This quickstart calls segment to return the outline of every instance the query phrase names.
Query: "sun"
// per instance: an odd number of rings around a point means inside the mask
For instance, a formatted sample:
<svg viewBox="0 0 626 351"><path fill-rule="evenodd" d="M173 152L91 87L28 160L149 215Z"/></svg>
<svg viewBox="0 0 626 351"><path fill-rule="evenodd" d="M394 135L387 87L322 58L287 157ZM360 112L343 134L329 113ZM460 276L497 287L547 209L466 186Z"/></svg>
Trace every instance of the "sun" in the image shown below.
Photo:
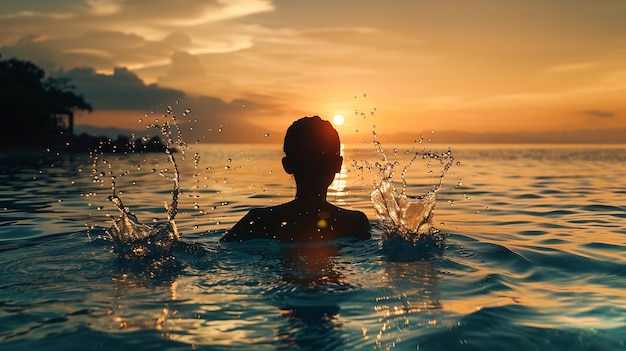
<svg viewBox="0 0 626 351"><path fill-rule="evenodd" d="M333 118L333 123L338 126L343 125L345 120L344 121L344 116L340 114L336 114Z"/></svg>

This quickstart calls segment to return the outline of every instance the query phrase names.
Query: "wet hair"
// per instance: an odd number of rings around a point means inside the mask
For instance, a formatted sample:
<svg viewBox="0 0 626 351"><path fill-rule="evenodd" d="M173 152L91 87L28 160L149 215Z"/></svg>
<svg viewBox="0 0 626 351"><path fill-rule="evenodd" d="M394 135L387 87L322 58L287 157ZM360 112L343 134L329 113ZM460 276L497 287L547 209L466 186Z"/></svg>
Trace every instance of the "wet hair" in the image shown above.
<svg viewBox="0 0 626 351"><path fill-rule="evenodd" d="M318 115L311 117L304 117L294 122L288 129L285 135L283 149L287 158L289 158L294 165L301 169L310 167L307 166L319 167L333 159L333 157L340 155L340 141L338 133L333 127L329 121L321 119Z"/></svg>

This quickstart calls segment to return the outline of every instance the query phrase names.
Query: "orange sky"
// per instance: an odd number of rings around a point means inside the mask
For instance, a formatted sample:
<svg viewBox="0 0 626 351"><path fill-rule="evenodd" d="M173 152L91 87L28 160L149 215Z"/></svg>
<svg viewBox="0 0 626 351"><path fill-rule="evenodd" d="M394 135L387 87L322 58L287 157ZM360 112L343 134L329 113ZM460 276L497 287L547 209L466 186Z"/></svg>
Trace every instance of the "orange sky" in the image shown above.
<svg viewBox="0 0 626 351"><path fill-rule="evenodd" d="M339 112L347 117L345 125L337 127L342 135L370 133L373 128L380 134L435 132L445 137L447 131L488 134L479 139L486 142L505 132L519 135L555 131L542 136L548 140L565 132L581 136L593 134L602 141L618 139L622 128L626 136L626 1L554 1L316 1L219 0L148 1L94 0L53 2L32 0L0 5L0 52L5 59L12 56L33 61L51 72L61 70L69 75L97 110L93 115L80 117L77 123L126 128L136 123L138 117L178 100L193 111L196 137L210 138L210 130L224 126L229 140L268 132L278 135L298 116L318 114L329 119ZM176 98L174 89L184 93L185 98ZM611 137L602 138L603 132L612 129ZM124 97L118 98L123 83Z"/></svg>

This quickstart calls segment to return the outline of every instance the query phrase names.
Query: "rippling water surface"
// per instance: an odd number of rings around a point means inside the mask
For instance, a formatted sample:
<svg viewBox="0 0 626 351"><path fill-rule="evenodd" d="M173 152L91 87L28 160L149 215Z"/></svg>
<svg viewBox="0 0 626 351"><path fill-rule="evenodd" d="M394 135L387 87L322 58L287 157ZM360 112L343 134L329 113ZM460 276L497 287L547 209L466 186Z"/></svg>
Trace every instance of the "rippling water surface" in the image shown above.
<svg viewBox="0 0 626 351"><path fill-rule="evenodd" d="M86 155L53 154L2 155L0 171L0 345L2 349L236 350L240 349L373 350L624 350L626 335L626 146L459 145L451 147L457 163L450 169L437 195L434 224L447 237L444 249L423 257L406 251L400 259L381 245L382 230L375 227L372 240L360 242L335 242L322 245L288 245L265 241L219 244L217 239L251 207L282 203L294 196L294 182L280 169L280 145L196 145L194 150L176 154L181 170L182 191L176 223L182 240L167 257L129 261L117 257L105 231L120 214L107 197L111 195L111 176L115 176L116 192L138 219L146 223L167 221L165 205L171 201L172 182L167 179L168 163L165 155L105 155L96 165L99 180L94 181L93 160ZM381 159L371 144L346 147L344 169L331 188L328 199L337 204L365 211L374 226L378 222L370 201L376 161ZM426 161L412 165L406 176L408 195L424 195L438 180L440 169ZM387 154L402 165L413 157L414 145L387 146ZM191 158L195 151L200 158L196 166Z"/></svg>

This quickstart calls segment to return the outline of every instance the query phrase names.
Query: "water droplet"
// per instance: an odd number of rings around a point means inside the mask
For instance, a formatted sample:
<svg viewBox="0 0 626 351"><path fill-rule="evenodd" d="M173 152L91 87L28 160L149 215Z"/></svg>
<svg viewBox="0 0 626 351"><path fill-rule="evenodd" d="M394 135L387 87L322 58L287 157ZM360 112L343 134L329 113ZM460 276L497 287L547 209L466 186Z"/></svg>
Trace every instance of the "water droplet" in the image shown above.
<svg viewBox="0 0 626 351"><path fill-rule="evenodd" d="M270 135L270 133L266 133L265 132L264 137L269 137Z"/></svg>

